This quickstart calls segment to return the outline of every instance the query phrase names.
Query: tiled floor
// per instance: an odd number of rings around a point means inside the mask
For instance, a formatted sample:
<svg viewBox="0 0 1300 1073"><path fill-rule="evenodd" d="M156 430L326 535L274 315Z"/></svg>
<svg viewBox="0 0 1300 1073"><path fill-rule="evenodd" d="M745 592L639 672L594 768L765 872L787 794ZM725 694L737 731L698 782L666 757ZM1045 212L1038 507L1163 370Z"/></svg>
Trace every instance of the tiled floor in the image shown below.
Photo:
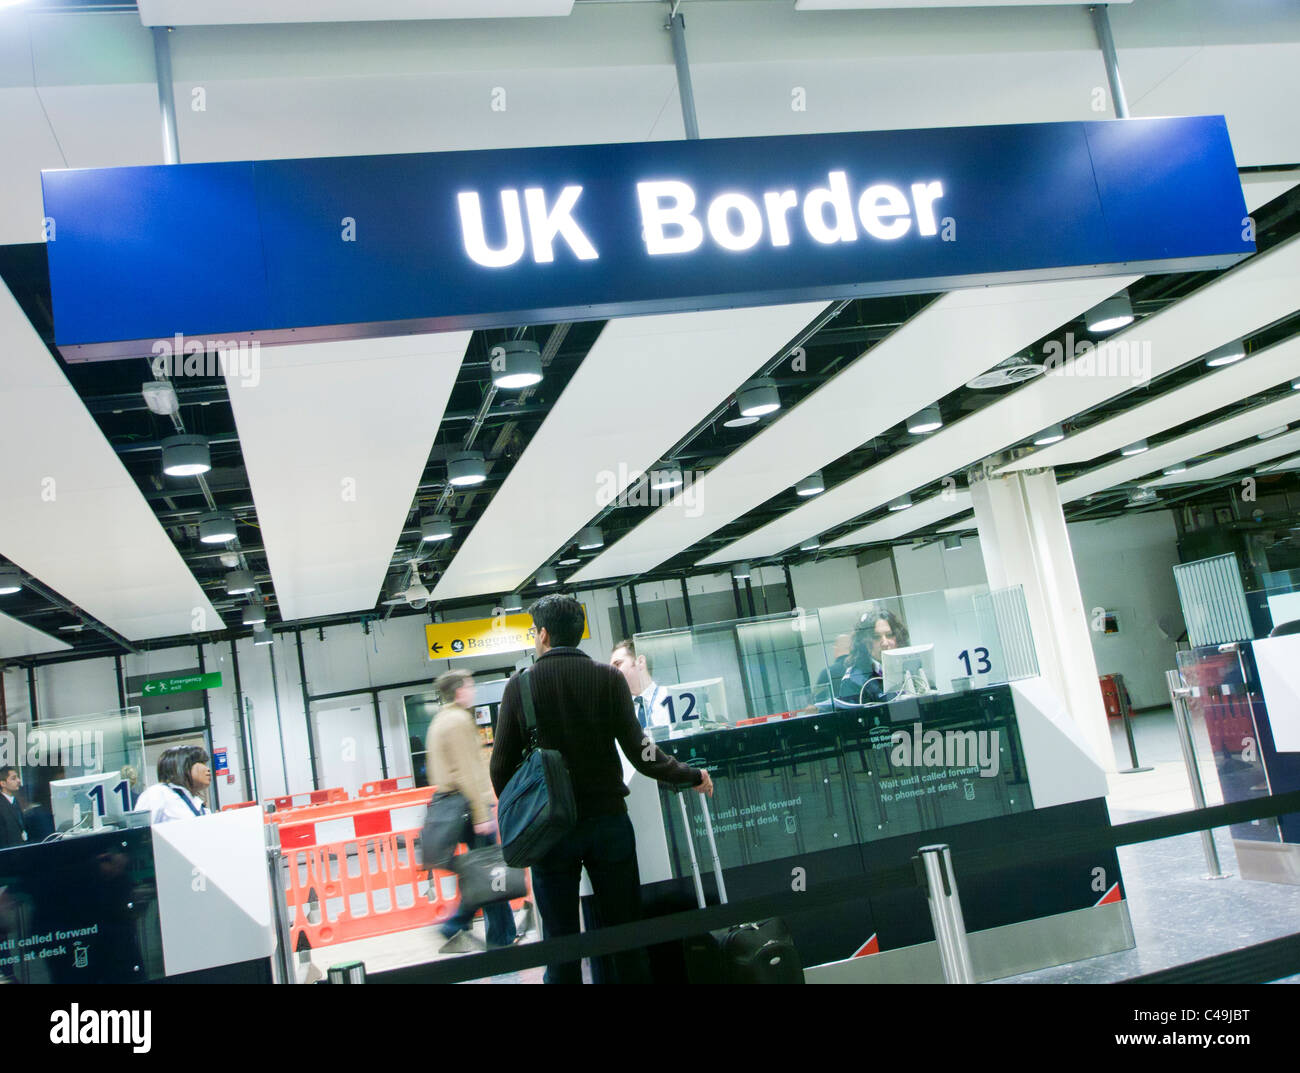
<svg viewBox="0 0 1300 1073"><path fill-rule="evenodd" d="M1118 852L1136 943L1136 949L1016 976L1005 982L1109 982L1155 971L1300 931L1300 887L1241 880L1228 830L1215 831L1215 844L1226 879L1205 880L1208 868L1199 833L1121 848ZM1140 764L1156 768L1150 773L1110 776L1109 808L1115 824L1194 808L1171 710L1166 709L1134 716L1134 735ZM1207 806L1222 802L1203 726L1196 726L1197 750ZM1112 721L1112 738L1121 766L1128 767L1127 745L1119 721Z"/></svg>
<svg viewBox="0 0 1300 1073"><path fill-rule="evenodd" d="M1300 887L1241 880L1228 831L1214 833L1222 868L1231 878L1210 881L1203 878L1207 869L1200 836L1193 834L1119 849L1119 856L1136 944L1136 949L1029 973L1001 982L1109 982L1147 973L1300 931ZM1193 801L1171 711L1166 709L1134 716L1134 736L1140 764L1153 767L1149 773L1110 776L1108 803L1115 824L1192 809ZM355 959L363 960L370 972L437 960L441 938L433 928L326 948L312 953L311 960L322 973L329 965ZM1196 727L1198 756L1207 805L1222 803L1203 725ZM1112 740L1120 767L1129 767L1127 744L1120 722L1112 719ZM534 969L482 982L540 983L542 969ZM304 954L300 974L309 972ZM534 926L528 941L539 937ZM475 925L481 939L482 923Z"/></svg>

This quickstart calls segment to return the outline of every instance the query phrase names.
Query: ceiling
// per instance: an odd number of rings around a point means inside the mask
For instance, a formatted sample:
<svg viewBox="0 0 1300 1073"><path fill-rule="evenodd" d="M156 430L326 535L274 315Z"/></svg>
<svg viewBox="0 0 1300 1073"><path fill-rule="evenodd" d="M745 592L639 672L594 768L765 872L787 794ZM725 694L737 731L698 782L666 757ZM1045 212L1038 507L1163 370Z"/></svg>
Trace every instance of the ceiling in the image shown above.
<svg viewBox="0 0 1300 1073"><path fill-rule="evenodd" d="M22 569L30 586L0 601L0 659L111 653L239 629L246 598L225 592L230 561L249 568L272 625L299 627L390 615L456 615L496 604L508 591L536 595L535 572L551 565L563 584L591 586L716 572L743 558L755 565L808 561L798 544L816 536L822 557L972 527L965 471L992 454L1008 467L1055 465L1071 519L1160 509L1248 474L1276 489L1298 489L1296 432L1255 439L1281 425L1300 426L1300 351L1300 140L1260 115L1270 91L1238 82L1224 92L1260 252L1228 271L1041 284L770 308L263 348L255 377L205 366L171 378L181 407L175 418L150 412L141 390L155 375L145 360L68 365L53 351L46 249L17 218L33 212L27 183L38 167L152 163L158 155L154 90L138 78L148 47L107 14L99 30L64 26L86 44L106 35L122 46L97 55L93 88L71 71L39 18L20 36L0 18L0 55L27 58L36 82L0 88L0 125L16 152L0 165L0 190L14 192L0 218L0 334L8 375L0 403L0 561ZM616 30L646 17L584 2L565 18L528 20L561 59L521 74L518 108L492 133L468 113L500 72L464 70L476 47L459 22L446 25L459 47L437 71L379 24L339 58L339 78L310 74L312 59L275 27L176 31L177 93L207 85L209 111L181 110L184 160L681 136L671 67ZM976 102L904 94L883 125L1089 117L1065 99L1092 86L1100 67L1058 15L1039 14L1015 80ZM751 4L685 4L699 32L697 99L705 134L789 133L800 120L784 91L770 121L747 100L787 81L786 60L744 61L717 27L767 49ZM1002 389L972 389L967 382L1016 354L1033 359L1082 341L1149 354L1151 377L1042 377ZM1133 4L1134 104L1166 101L1182 44L1156 47ZM491 348L523 339L541 349L545 379L519 392L492 386ZM773 14L796 58L820 40L827 55L803 80L883 70L837 51L847 46ZM161 474L161 440L182 430L209 440L213 467L203 482ZM1094 303L1127 285L1138 321L1111 337L1089 336L1082 316ZM783 407L753 424L735 427L737 389L756 375L774 379ZM447 457L468 448L485 454L486 480L470 488L448 485ZM217 547L198 542L198 519L215 508L236 518L237 540ZM580 23L610 41L604 68L555 32ZM680 490L637 496L636 473L680 470ZM810 119L817 130L861 126L862 100ZM436 510L451 514L452 538L421 545L419 518ZM1201 360L1211 348L1240 336L1249 357L1219 370ZM908 417L936 404L945 425L923 436L908 432ZM401 102L445 91L438 115L419 119ZM398 596L417 576L433 595L427 608L411 608ZM141 2L139 19L177 22L175 5ZM1061 443L1033 450L1034 435L1057 421L1067 428ZM224 49L243 70L226 80L206 78ZM185 5L196 22L238 12L231 5ZM826 491L803 499L793 485L819 472ZM1261 71L1292 66L1259 43ZM597 525L602 546L577 548L578 532ZM301 4L257 5L266 16L291 17ZM525 48L505 21L503 54ZM258 41L284 63L252 63ZM1118 451L1140 438L1151 450L1130 459ZM965 63L957 37L934 47ZM892 513L887 502L907 493L915 505ZM1129 502L1148 485L1158 500Z"/></svg>

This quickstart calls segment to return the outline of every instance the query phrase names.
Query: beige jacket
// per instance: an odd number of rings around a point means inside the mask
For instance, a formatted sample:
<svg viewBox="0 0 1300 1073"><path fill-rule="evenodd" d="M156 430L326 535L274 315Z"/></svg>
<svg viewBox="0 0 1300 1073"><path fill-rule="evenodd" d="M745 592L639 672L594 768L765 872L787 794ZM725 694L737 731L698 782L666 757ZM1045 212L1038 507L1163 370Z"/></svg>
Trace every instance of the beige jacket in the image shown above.
<svg viewBox="0 0 1300 1073"><path fill-rule="evenodd" d="M433 720L426 747L430 782L440 791L456 790L464 795L470 806L472 819L475 824L486 822L492 819L491 809L494 799L481 740L472 714L454 703L441 708Z"/></svg>

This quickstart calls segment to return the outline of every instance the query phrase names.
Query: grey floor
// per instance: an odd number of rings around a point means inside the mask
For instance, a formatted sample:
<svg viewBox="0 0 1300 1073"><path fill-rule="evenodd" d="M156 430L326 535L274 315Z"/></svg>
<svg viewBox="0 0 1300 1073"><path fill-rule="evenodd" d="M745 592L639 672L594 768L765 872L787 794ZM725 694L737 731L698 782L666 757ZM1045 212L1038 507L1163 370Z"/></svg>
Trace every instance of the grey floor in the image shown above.
<svg viewBox="0 0 1300 1073"><path fill-rule="evenodd" d="M1071 982L1105 983L1138 976L1300 931L1300 886L1241 880L1228 830L1215 831L1215 844L1226 879L1206 880L1207 864L1200 835L1195 834L1120 848L1118 853L1136 944L1135 949L1016 976L1002 982L1062 983ZM1156 768L1150 773L1111 776L1108 802L1114 824L1192 809L1191 793L1171 711L1166 709L1134 716L1134 735L1140 763ZM1203 727L1196 727L1207 805L1221 803ZM1121 725L1112 720L1112 740L1121 766L1128 767L1128 749ZM1299 975L1284 982L1300 982Z"/></svg>

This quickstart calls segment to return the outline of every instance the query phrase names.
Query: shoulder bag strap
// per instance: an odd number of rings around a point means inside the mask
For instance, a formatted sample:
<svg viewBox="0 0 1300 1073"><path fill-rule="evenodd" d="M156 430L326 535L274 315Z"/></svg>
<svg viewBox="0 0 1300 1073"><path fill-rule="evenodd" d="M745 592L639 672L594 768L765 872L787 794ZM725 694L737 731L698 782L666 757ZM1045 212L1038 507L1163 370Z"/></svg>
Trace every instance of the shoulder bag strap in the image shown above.
<svg viewBox="0 0 1300 1073"><path fill-rule="evenodd" d="M519 682L521 699L528 742L525 749L525 755L538 747L538 726L534 699L531 685L530 672L531 668L526 668L521 672Z"/></svg>

